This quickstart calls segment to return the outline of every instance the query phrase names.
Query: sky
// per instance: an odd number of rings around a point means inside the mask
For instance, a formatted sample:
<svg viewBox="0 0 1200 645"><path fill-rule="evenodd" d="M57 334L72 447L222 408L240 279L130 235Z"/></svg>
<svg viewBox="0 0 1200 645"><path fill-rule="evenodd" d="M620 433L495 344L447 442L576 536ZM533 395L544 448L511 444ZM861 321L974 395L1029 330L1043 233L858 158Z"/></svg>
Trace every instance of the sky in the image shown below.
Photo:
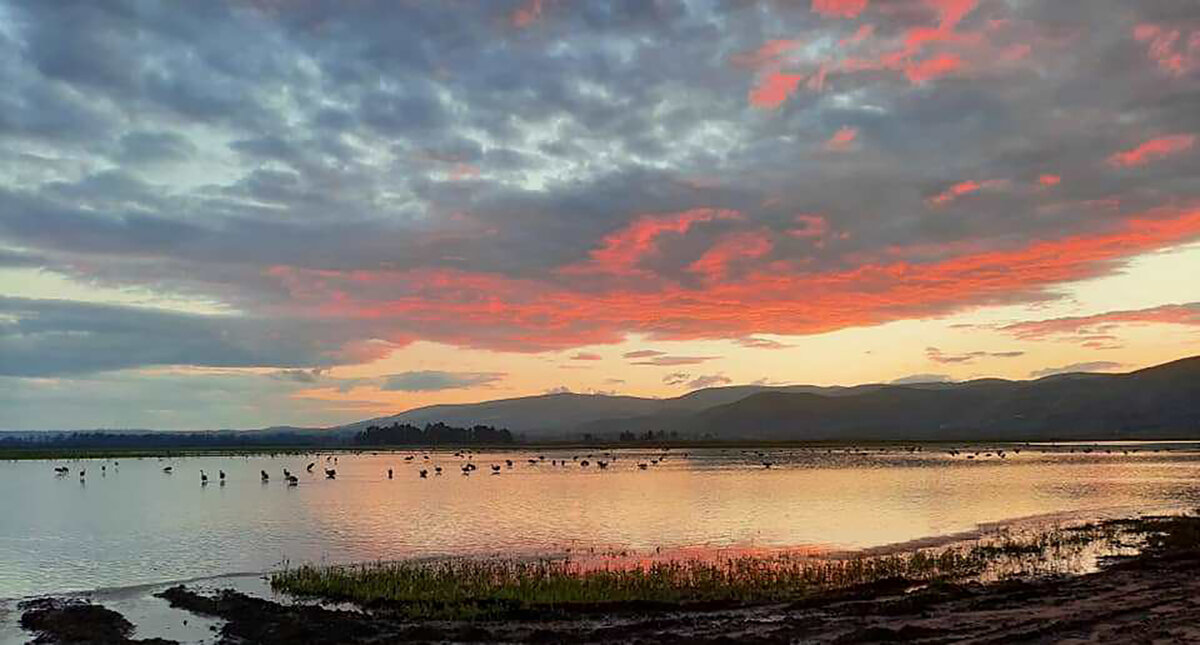
<svg viewBox="0 0 1200 645"><path fill-rule="evenodd" d="M1200 5L1194 0L428 0L238 0L205 2L0 0L0 429L137 428L188 429L337 424L425 405L568 391L670 397L703 387L737 384L842 384L1040 377L1067 371L1127 371L1200 353Z"/></svg>

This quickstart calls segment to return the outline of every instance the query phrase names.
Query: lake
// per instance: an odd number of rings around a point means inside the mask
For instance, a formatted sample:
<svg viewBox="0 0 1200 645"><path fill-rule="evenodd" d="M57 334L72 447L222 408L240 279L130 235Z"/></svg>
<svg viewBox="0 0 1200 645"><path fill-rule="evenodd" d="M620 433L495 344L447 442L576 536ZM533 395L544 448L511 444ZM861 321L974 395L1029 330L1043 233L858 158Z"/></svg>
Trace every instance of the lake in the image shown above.
<svg viewBox="0 0 1200 645"><path fill-rule="evenodd" d="M658 465L659 450L617 450L607 470L595 465L608 451L577 449L477 453L464 458L447 451L337 455L336 466L324 456L220 456L71 461L11 461L0 463L0 598L127 586L243 572L261 572L290 563L328 563L454 555L516 555L693 549L793 548L837 551L869 548L970 531L983 524L1056 514L1068 517L1200 507L1200 445L1175 443L1124 445L1029 447L1000 459L992 448L972 447L955 456L942 447L921 450L771 449L763 457L739 449L671 450ZM299 476L298 486L284 484L284 467ZM468 460L479 467L468 477L459 470ZM336 467L336 479L325 479L322 468ZM68 476L55 476L55 466L70 467ZM208 472L210 484L201 486L200 470ZM260 483L260 469L270 473L270 482ZM220 469L228 475L225 486L217 482ZM311 475L304 466L317 462Z"/></svg>

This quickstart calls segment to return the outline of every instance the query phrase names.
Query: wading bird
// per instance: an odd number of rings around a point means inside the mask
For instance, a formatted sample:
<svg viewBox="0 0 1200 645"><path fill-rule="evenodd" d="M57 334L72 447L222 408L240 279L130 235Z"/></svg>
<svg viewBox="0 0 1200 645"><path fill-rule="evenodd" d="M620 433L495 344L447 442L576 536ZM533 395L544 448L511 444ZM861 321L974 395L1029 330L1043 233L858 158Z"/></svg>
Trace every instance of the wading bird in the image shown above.
<svg viewBox="0 0 1200 645"><path fill-rule="evenodd" d="M260 477L262 482L268 482L269 480L269 474L264 470L260 470Z"/></svg>
<svg viewBox="0 0 1200 645"><path fill-rule="evenodd" d="M422 478L427 478L428 472L426 469L421 469L419 472L419 476Z"/></svg>
<svg viewBox="0 0 1200 645"><path fill-rule="evenodd" d="M208 485L208 477L204 470L200 470L200 479L202 487Z"/></svg>
<svg viewBox="0 0 1200 645"><path fill-rule="evenodd" d="M336 469L325 469L326 479L336 479Z"/></svg>
<svg viewBox="0 0 1200 645"><path fill-rule="evenodd" d="M167 466L162 469L162 473L170 474L174 471L172 466Z"/></svg>
<svg viewBox="0 0 1200 645"><path fill-rule="evenodd" d="M502 468L498 465L494 464L490 466L493 473L494 474L499 474Z"/></svg>
<svg viewBox="0 0 1200 645"><path fill-rule="evenodd" d="M315 462L310 462L307 466L306 468L307 472L312 473L315 466Z"/></svg>
<svg viewBox="0 0 1200 645"><path fill-rule="evenodd" d="M387 477L389 480L393 479L393 470L394 469L390 468L387 471Z"/></svg>

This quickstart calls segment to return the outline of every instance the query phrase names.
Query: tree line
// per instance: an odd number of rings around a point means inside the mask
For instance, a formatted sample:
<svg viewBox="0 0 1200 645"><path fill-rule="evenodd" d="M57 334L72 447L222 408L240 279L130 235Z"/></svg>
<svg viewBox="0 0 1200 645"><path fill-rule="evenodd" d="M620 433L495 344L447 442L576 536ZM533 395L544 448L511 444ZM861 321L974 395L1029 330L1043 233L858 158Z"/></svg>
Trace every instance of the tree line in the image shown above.
<svg viewBox="0 0 1200 645"><path fill-rule="evenodd" d="M402 424L397 422L389 426L371 426L355 435L354 442L360 445L409 445L482 444L489 445L514 443L513 435L509 430L486 425L477 425L469 427L454 427L441 422L427 424L423 428L407 423Z"/></svg>

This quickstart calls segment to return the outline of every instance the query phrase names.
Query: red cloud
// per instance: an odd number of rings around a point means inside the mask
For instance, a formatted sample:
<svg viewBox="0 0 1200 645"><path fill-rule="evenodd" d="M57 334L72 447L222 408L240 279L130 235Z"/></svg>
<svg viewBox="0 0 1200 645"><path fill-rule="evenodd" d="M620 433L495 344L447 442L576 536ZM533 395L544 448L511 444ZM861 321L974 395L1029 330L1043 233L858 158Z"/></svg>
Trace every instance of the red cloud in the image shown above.
<svg viewBox="0 0 1200 645"><path fill-rule="evenodd" d="M1060 318L1011 324L1000 328L1018 338L1029 340L1040 340L1056 336L1081 335L1073 340L1083 341L1085 346L1094 346L1088 344L1116 340L1113 336L1102 333L1111 326L1123 324L1155 323L1200 326L1200 302L1194 303L1161 306L1147 309L1115 311L1086 316Z"/></svg>
<svg viewBox="0 0 1200 645"><path fill-rule="evenodd" d="M811 10L826 17L855 18L865 10L869 4L869 0L812 0Z"/></svg>
<svg viewBox="0 0 1200 645"><path fill-rule="evenodd" d="M827 220L823 216L808 214L800 214L795 217L796 223L801 225L801 228L788 230L788 234L794 237L803 238L823 238L829 231L829 225Z"/></svg>
<svg viewBox="0 0 1200 645"><path fill-rule="evenodd" d="M756 107L772 109L778 107L796 90L798 86L805 78L805 74L789 74L776 69L771 69L761 76L757 85L749 92L749 102Z"/></svg>
<svg viewBox="0 0 1200 645"><path fill-rule="evenodd" d="M731 56L730 61L734 66L752 69L757 69L765 66L774 64L785 54L801 45L799 40L776 39L768 41L756 50Z"/></svg>
<svg viewBox="0 0 1200 645"><path fill-rule="evenodd" d="M942 192L928 199L932 205L942 206L954 201L960 197L977 192L984 189L997 188L1001 187L1007 184L1007 180L988 180L981 182L970 180L952 185Z"/></svg>
<svg viewBox="0 0 1200 645"><path fill-rule="evenodd" d="M905 74L912 83L921 83L947 75L963 68L964 64L960 57L954 54L942 54L932 58L905 66Z"/></svg>
<svg viewBox="0 0 1200 645"><path fill-rule="evenodd" d="M1038 182L1041 186L1048 187L1056 186L1061 182L1061 178L1059 175L1051 174L1043 174L1038 177Z"/></svg>
<svg viewBox="0 0 1200 645"><path fill-rule="evenodd" d="M731 281L707 282L692 288L652 274L634 285L620 283L581 290L560 279L536 280L445 269L343 272L277 267L269 273L292 292L289 315L330 316L374 325L376 338L398 342L416 337L465 346L530 351L619 342L631 333L662 339L740 338L758 333L813 334L916 317L944 315L976 306L1022 302L1051 297L1046 288L1065 282L1097 277L1109 272L1127 257L1200 238L1200 209L1178 211L1160 210L1123 220L1103 232L1057 238L999 250L969 252L923 263L896 261L867 262L851 268L817 272L806 271L803 263L774 262Z"/></svg>
<svg viewBox="0 0 1200 645"><path fill-rule="evenodd" d="M1132 149L1116 153L1109 157L1108 162L1112 165L1120 167L1137 167L1175 155L1185 152L1193 147L1195 140L1195 136L1190 134L1178 134L1150 140Z"/></svg>
<svg viewBox="0 0 1200 645"><path fill-rule="evenodd" d="M825 150L839 152L849 150L856 139L858 135L858 129L851 127L841 127L825 144Z"/></svg>
<svg viewBox="0 0 1200 645"><path fill-rule="evenodd" d="M577 361L598 361L603 360L603 357L594 353L589 353L581 352L575 354L570 357L570 360Z"/></svg>
<svg viewBox="0 0 1200 645"><path fill-rule="evenodd" d="M719 220L741 219L742 215L738 211L704 208L676 213L641 215L627 226L604 237L599 248L590 253L590 260L584 263L569 266L562 269L565 273L585 273L592 272L618 274L636 273L638 261L657 250L657 241L662 235L670 233L685 234L697 223Z"/></svg>
<svg viewBox="0 0 1200 645"><path fill-rule="evenodd" d="M528 0L523 4L515 9L509 17L509 22L513 27L520 28L524 28L530 25L541 17L543 9L543 0Z"/></svg>
<svg viewBox="0 0 1200 645"><path fill-rule="evenodd" d="M772 251L774 245L765 231L753 231L726 235L687 268L691 272L700 274L708 280L723 280L727 275L731 263L739 259L755 259L766 255Z"/></svg>
<svg viewBox="0 0 1200 645"><path fill-rule="evenodd" d="M1182 76L1200 67L1200 30L1192 31L1189 37L1185 38L1183 32L1178 29L1171 29L1152 24L1140 24L1135 27L1134 36L1138 41L1149 43L1148 56L1164 71L1174 76Z"/></svg>
<svg viewBox="0 0 1200 645"><path fill-rule="evenodd" d="M839 46L844 47L852 46L861 43L874 35L875 29L874 25L864 24L851 36L839 40Z"/></svg>

